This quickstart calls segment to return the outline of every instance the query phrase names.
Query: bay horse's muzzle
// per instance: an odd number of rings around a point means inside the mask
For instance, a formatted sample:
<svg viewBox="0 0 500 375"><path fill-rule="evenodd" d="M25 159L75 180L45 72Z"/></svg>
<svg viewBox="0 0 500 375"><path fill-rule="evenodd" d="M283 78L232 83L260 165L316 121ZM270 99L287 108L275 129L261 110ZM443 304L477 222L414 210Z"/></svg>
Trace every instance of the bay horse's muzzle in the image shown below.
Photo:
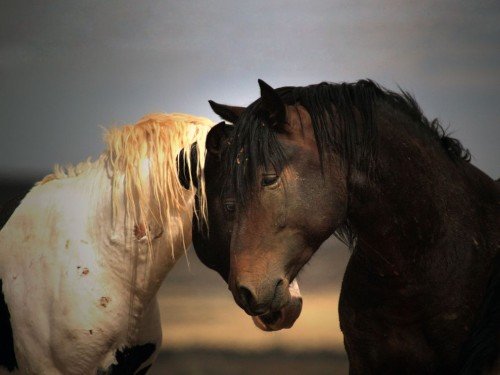
<svg viewBox="0 0 500 375"><path fill-rule="evenodd" d="M270 284L274 286L266 291L260 290L261 294L256 292L251 288L243 284L237 284L233 293L236 301L253 319L256 326L265 331L273 331L292 327L295 321L300 315L302 307L302 300L298 284L295 279L290 285L286 279L280 279Z"/></svg>
<svg viewBox="0 0 500 375"><path fill-rule="evenodd" d="M265 331L274 331L291 328L300 315L302 307L302 299L298 284L295 279L289 286L288 290L290 293L290 298L289 303L279 310L275 312L271 312L260 316L253 316L252 319L257 327Z"/></svg>
<svg viewBox="0 0 500 375"><path fill-rule="evenodd" d="M288 285L283 278L270 283L271 287L254 288L249 284L237 283L235 297L236 301L249 315L254 316L261 315L269 312L273 312L278 310L289 302L290 295L287 290Z"/></svg>

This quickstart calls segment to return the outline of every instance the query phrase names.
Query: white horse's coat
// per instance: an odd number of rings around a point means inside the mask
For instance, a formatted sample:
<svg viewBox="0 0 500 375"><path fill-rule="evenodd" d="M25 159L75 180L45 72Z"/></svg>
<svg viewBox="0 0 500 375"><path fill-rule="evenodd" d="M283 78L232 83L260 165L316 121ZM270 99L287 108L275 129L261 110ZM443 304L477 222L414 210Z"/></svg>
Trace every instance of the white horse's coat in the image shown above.
<svg viewBox="0 0 500 375"><path fill-rule="evenodd" d="M111 152L105 153L95 162L66 178L50 177L30 191L0 232L0 277L3 283L3 291L10 314L18 369L13 373L32 374L94 374L116 363L116 350L147 344L156 344L154 352L137 370L145 368L154 361L162 341L158 303L155 296L163 279L191 242L191 224L194 191L181 188L176 174L169 170L158 172L160 165L152 165L159 162L175 166L175 156L190 144L198 141L199 150L204 150L204 141L211 124L207 119L177 115L156 115L140 121L154 127L163 126L163 138L169 140L167 123L174 119L178 126L184 126L186 135L182 141L176 140L159 159L150 153L159 151L148 146L150 134L146 134L145 142L134 160L140 160L135 170L119 170L123 160L114 160ZM168 205L162 201L164 194L159 186L177 189ZM131 190L128 179L132 174L136 175L140 183ZM168 184L158 185L154 173L162 174L162 178L169 179ZM130 194L138 196L131 206ZM198 166L203 164L204 159L201 151ZM122 159L128 146L124 143ZM114 140L107 139L109 149ZM0 366L0 372L10 373ZM123 169L132 167L125 162Z"/></svg>

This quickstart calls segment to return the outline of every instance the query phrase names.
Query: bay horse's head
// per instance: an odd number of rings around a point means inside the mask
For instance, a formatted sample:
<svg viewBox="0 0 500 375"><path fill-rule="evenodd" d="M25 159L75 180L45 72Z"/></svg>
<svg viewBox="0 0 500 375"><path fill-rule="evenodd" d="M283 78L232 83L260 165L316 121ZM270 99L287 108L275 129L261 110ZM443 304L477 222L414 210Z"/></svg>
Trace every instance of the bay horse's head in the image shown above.
<svg viewBox="0 0 500 375"><path fill-rule="evenodd" d="M208 218L208 227L204 222L194 219L192 237L195 250L200 260L208 267L218 272L227 283L229 279L230 269L230 247L233 223L235 203L228 190L224 189L224 179L222 175L222 157L235 127L222 122L212 128L207 137L206 144L207 152L204 170ZM255 325L263 330L272 331L291 327L300 314L302 305L302 300L299 292L297 282L290 285L291 303L285 308L276 310L265 315L266 311L253 317ZM236 118L226 114L220 115L230 121L235 122ZM231 113L238 114L238 108L231 107ZM213 108L218 108L216 103L211 103Z"/></svg>
<svg viewBox="0 0 500 375"><path fill-rule="evenodd" d="M318 148L311 115L306 108L297 102L285 104L279 93L260 80L261 98L248 107L238 118L225 161L223 170L231 192L225 195L218 207L220 217L230 215L233 224L220 226L212 223L216 236L225 228L232 230L230 255L226 261L229 265L228 283L236 302L249 314L256 315L273 313L287 306L293 298L289 286L317 249L345 219L347 206L347 184L343 166L335 157L321 158L321 152Z"/></svg>

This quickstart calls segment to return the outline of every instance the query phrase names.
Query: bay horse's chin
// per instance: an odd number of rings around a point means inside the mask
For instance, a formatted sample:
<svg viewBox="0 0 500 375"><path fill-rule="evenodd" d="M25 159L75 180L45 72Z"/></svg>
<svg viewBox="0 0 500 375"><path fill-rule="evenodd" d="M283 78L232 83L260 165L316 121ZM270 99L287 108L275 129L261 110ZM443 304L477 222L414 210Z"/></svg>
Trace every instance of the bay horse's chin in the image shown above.
<svg viewBox="0 0 500 375"><path fill-rule="evenodd" d="M290 302L279 310L261 315L252 317L255 325L263 331L277 331L283 329L288 329L292 327L300 315L302 308L302 299L297 281L295 279L289 286L290 297Z"/></svg>

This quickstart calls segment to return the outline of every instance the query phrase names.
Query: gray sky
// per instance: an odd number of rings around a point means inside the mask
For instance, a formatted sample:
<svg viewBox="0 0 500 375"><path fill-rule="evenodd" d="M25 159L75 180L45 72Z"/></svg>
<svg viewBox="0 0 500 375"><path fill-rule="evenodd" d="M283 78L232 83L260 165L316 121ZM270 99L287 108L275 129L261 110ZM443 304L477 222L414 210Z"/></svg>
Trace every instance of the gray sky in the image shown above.
<svg viewBox="0 0 500 375"><path fill-rule="evenodd" d="M262 78L273 86L304 85L326 81L336 82L370 78L391 89L396 89L398 85L414 94L428 117L439 117L473 153L473 163L495 178L500 177L500 9L497 1L307 1L65 1L37 2L0 0L0 176L48 173L54 163L74 163L91 156L97 156L103 148L101 127L134 122L148 112L184 112L216 118L210 111L207 100L245 105L258 97L257 79Z"/></svg>

